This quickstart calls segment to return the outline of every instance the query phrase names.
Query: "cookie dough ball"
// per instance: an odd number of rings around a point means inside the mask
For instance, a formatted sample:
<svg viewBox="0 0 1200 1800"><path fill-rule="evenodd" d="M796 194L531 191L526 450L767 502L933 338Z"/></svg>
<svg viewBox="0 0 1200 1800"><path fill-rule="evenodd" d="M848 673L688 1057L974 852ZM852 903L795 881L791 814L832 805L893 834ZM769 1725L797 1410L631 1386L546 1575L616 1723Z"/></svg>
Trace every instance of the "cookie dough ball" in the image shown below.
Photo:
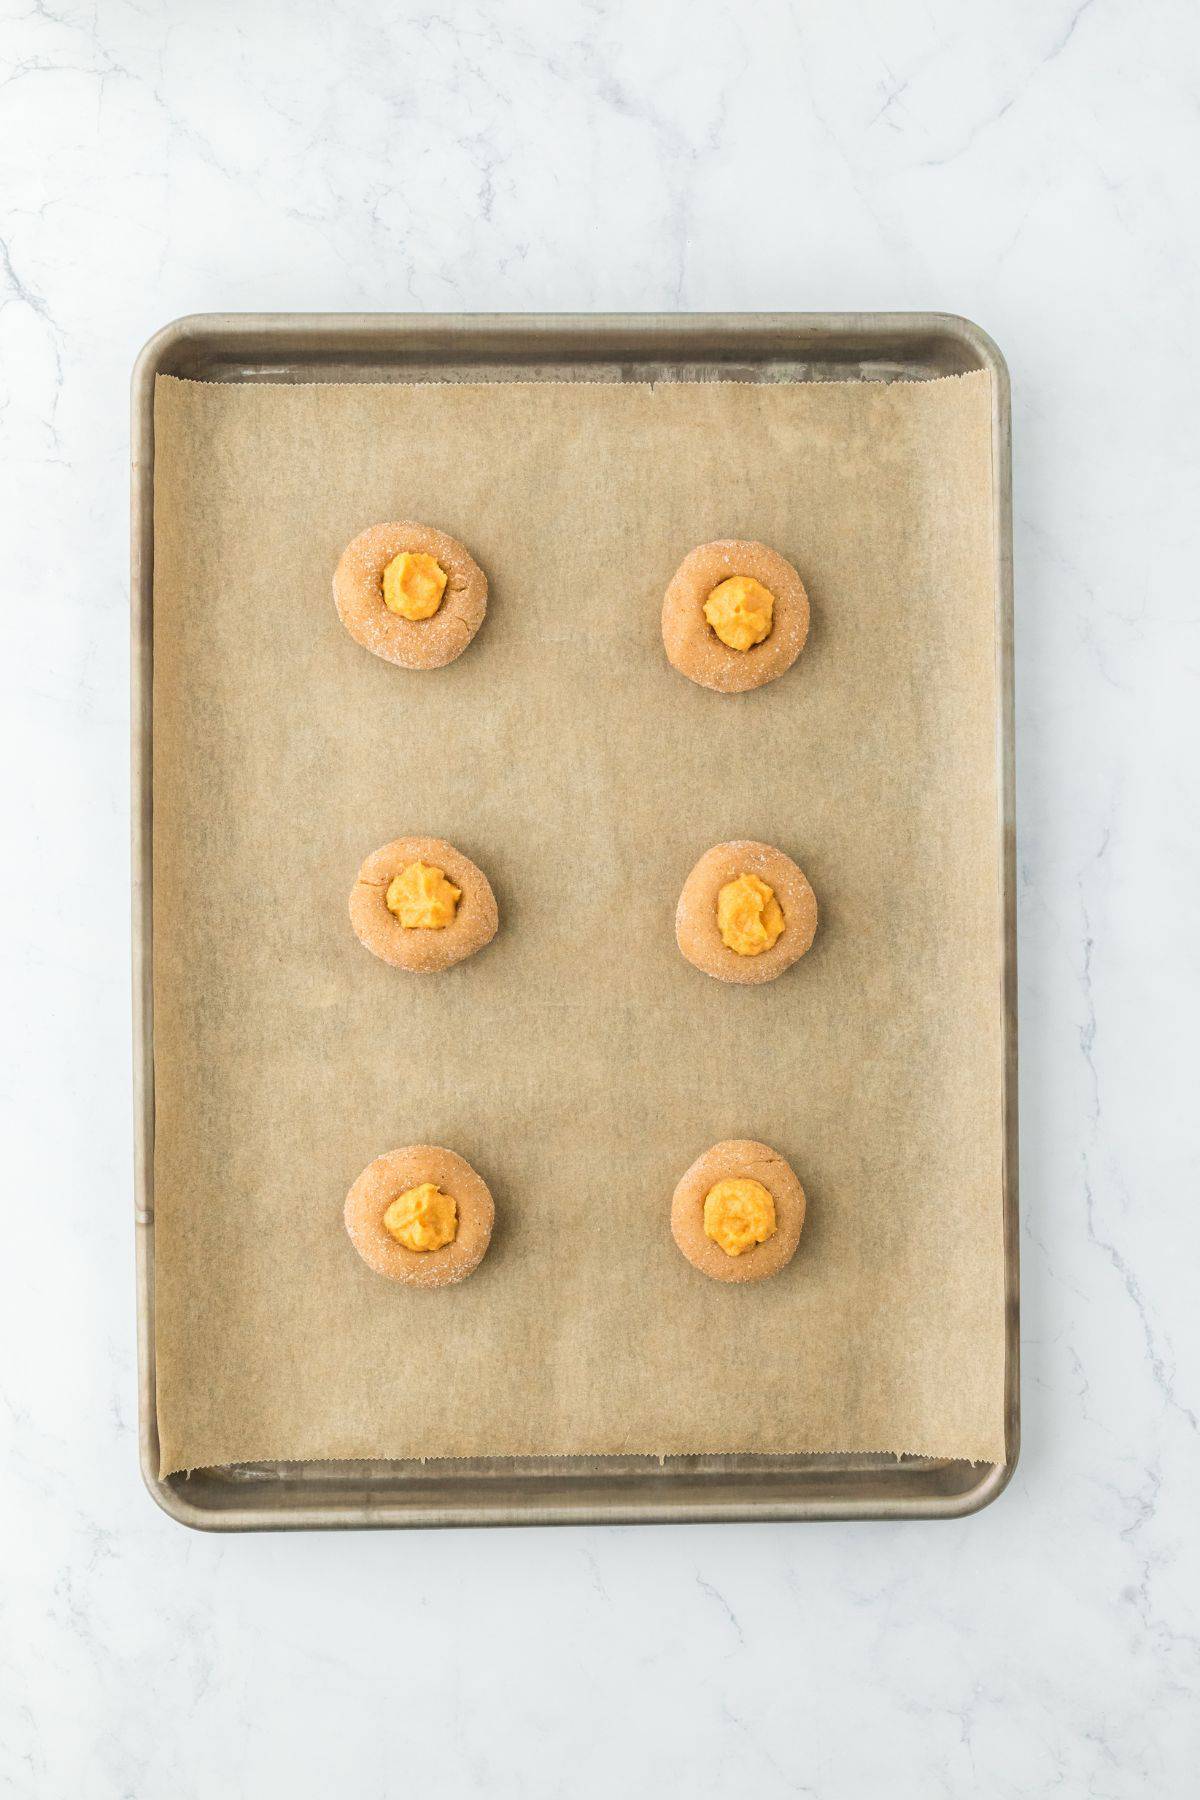
<svg viewBox="0 0 1200 1800"><path fill-rule="evenodd" d="M487 945L498 929L498 908L487 878L471 861L446 841L422 837L405 837L390 842L369 856L361 866L349 900L350 921L359 939L374 955L394 966L419 973L445 970Z"/></svg>
<svg viewBox="0 0 1200 1800"><path fill-rule="evenodd" d="M361 533L345 548L333 577L333 594L340 618L354 639L379 657L409 669L439 669L457 658L472 640L486 615L487 577L461 543L432 527L410 522L378 524Z"/></svg>
<svg viewBox="0 0 1200 1800"><path fill-rule="evenodd" d="M494 1221L494 1203L487 1185L469 1163L447 1148L416 1144L387 1153L369 1164L348 1192L344 1212L345 1226L354 1248L371 1269L388 1279L423 1288L446 1286L463 1280L477 1267L489 1247Z"/></svg>
<svg viewBox="0 0 1200 1800"><path fill-rule="evenodd" d="M672 1200L671 1227L675 1242L686 1258L701 1272L722 1282L751 1282L775 1274L791 1260L799 1241L806 1210L805 1192L789 1164L766 1144L750 1140L727 1140L714 1145L694 1162L678 1184Z"/></svg>
<svg viewBox="0 0 1200 1800"><path fill-rule="evenodd" d="M676 937L681 952L695 967L717 979L738 984L759 984L775 979L811 947L818 921L816 896L803 873L787 854L770 845L746 839L716 845L702 857L686 880L676 910Z"/></svg>
<svg viewBox="0 0 1200 1800"><path fill-rule="evenodd" d="M808 635L810 611L806 590L796 570L784 557L764 544L750 541L721 540L699 546L684 559L665 593L662 616L662 634L668 657L674 668L704 687L726 693L755 689L783 674L799 656Z"/></svg>

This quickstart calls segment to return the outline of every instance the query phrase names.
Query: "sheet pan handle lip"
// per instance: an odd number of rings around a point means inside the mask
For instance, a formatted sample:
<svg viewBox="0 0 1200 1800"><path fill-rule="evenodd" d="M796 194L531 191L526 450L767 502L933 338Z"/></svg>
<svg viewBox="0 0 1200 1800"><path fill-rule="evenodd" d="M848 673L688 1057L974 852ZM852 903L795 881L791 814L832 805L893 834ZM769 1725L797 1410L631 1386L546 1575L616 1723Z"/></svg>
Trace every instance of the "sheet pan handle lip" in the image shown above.
<svg viewBox="0 0 1200 1800"><path fill-rule="evenodd" d="M492 330L501 337L552 327L574 327L606 338L627 330L657 326L686 335L719 326L746 331L797 330L836 327L864 330L892 330L903 334L938 331L959 341L995 379L1006 407L1012 383L1006 358L989 332L964 314L916 309L828 312L763 309L732 312L644 310L615 313L572 311L532 313L526 311L458 312L391 311L339 312L265 312L253 310L185 313L163 324L146 340L134 359L131 383L135 406L146 397L171 350L205 336L218 339L256 328L269 336L283 327L304 337L317 336L331 329L366 331L407 327L424 332Z"/></svg>
<svg viewBox="0 0 1200 1800"><path fill-rule="evenodd" d="M206 1508L188 1499L179 1475L159 1476L156 1433L143 1434L140 1463L144 1486L160 1510L175 1523L208 1534L364 1529L496 1529L515 1526L622 1526L766 1523L801 1525L816 1523L869 1524L886 1521L913 1522L961 1521L988 1509L1010 1485L1020 1455L1016 1434L1004 1462L985 1465L979 1481L959 1495L926 1501L918 1514L884 1502L812 1504L782 1501L743 1511L741 1502L680 1501L673 1509L641 1513L636 1493L629 1496L624 1509L597 1505L523 1506L514 1518L515 1505L488 1507L468 1503L398 1507L389 1504L348 1506L312 1504L283 1521L273 1512L241 1507Z"/></svg>
<svg viewBox="0 0 1200 1800"><path fill-rule="evenodd" d="M159 1480L143 1469L145 1487L160 1510L177 1525L208 1535L364 1530L498 1530L524 1527L587 1528L640 1528L700 1524L733 1527L744 1525L806 1526L828 1524L869 1526L881 1523L930 1523L963 1521L988 1508L1008 1486L1009 1464L991 1465L987 1481L958 1500L939 1505L926 1502L918 1513L877 1504L859 1509L833 1503L816 1507L765 1504L755 1507L679 1503L671 1512L640 1513L635 1495L618 1508L590 1506L576 1510L513 1503L511 1513L450 1504L418 1509L314 1507L285 1517L234 1508L210 1511L187 1500L173 1478Z"/></svg>

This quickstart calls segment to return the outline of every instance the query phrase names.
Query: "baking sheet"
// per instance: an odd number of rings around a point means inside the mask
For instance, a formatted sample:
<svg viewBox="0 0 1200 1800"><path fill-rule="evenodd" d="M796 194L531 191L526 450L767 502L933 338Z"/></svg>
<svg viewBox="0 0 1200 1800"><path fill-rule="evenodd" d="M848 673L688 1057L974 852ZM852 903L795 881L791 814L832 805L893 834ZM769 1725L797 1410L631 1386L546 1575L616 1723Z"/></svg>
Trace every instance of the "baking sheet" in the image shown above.
<svg viewBox="0 0 1200 1800"><path fill-rule="evenodd" d="M266 1458L895 1449L996 1461L1003 1457L1003 1302L995 666L988 375L918 384L322 387L214 386L159 379L156 405L154 847L156 1346L163 1470ZM759 535L793 557L811 588L814 634L793 675L752 696L710 696L670 672L657 634L661 590L687 548L715 535ZM474 647L440 675L409 675L369 658L337 625L328 580L341 545L367 522L406 514L464 538L490 573L492 608ZM397 1293L359 1265L340 1228L343 1191L372 1155L417 1138L451 1144L489 1179L501 1217L492 1253L469 1284L437 1295ZM794 971L762 993L718 987L681 962L670 925L679 885L704 847L734 834L767 837L798 857L823 903L818 944ZM348 931L344 898L364 852L406 830L446 834L492 876L504 923L492 948L434 983L410 982L366 956ZM810 1195L809 1226L790 1272L760 1289L718 1290L679 1259L666 1229L670 1193L681 1170L715 1138L746 1134L772 1141L795 1165Z"/></svg>

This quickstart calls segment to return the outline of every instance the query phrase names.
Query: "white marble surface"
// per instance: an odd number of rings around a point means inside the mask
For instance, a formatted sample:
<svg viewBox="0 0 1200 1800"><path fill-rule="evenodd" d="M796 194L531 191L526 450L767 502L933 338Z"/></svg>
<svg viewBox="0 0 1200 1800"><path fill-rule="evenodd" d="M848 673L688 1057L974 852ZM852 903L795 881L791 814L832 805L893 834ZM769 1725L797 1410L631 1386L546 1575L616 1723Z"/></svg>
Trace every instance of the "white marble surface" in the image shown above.
<svg viewBox="0 0 1200 1800"><path fill-rule="evenodd" d="M77 1800L348 1794L810 1796L1192 1796L1200 1779L1200 1488L1196 1061L1200 630L1198 622L1200 16L1191 0L793 0L425 0L2 0L0 7L0 643L3 1253L0 1263L0 1791ZM146 335L173 315L207 309L941 308L973 315L1008 353L1015 385L1026 1449L1012 1488L993 1509L961 1525L782 1527L215 1540L187 1533L155 1511L136 1473L128 1048L126 412L129 365Z"/></svg>

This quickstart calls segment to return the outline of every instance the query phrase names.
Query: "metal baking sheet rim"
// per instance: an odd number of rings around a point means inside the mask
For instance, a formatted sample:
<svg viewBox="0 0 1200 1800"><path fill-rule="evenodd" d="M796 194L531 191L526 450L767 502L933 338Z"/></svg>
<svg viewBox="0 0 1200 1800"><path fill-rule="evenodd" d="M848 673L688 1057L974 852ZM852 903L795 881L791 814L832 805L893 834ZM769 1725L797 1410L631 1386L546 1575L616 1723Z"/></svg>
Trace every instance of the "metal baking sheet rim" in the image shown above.
<svg viewBox="0 0 1200 1800"><path fill-rule="evenodd" d="M587 315L193 315L166 325L142 349L133 371L131 439L131 654L134 1139L140 1462L147 1489L168 1516L195 1529L229 1530L964 1517L987 1506L1002 1493L1016 1468L1020 1428L1014 746L1010 393L1007 367L997 345L977 325L953 314ZM160 1478L154 1364L153 1037L151 918L154 381L159 372L209 379L330 380L509 374L558 378L761 378L766 364L782 379L919 379L985 367L992 377L993 498L999 707L997 748L1000 798L997 866L1003 901L1002 967L1004 1158L1002 1173L1006 1292L1005 1461L981 1466L941 1459L854 1454L782 1458L558 1458L430 1464L349 1463L240 1465Z"/></svg>

